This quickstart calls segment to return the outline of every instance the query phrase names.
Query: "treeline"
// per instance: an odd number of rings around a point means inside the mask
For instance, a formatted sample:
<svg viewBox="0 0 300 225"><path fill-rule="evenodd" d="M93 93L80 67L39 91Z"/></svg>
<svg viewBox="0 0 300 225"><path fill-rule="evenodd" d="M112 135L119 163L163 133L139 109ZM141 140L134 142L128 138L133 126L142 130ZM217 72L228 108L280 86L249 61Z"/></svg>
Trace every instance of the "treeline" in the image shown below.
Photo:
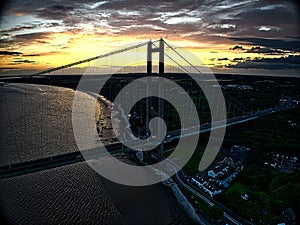
<svg viewBox="0 0 300 225"><path fill-rule="evenodd" d="M276 151L276 152L294 155L299 155L299 150L300 142L299 138L300 128L300 108L298 108L276 113L267 117L261 118L247 123L232 127L229 127L226 132L226 135L224 141L223 146L229 148L233 145L244 145L253 149L252 150L251 154L253 156L253 162L249 157L248 162L251 163L257 163L257 159L261 159L269 152ZM297 123L295 126L291 126L291 122L290 124L289 121Z"/></svg>
<svg viewBox="0 0 300 225"><path fill-rule="evenodd" d="M270 157L269 152L276 152L288 155L300 157L299 148L300 144L299 135L300 128L299 124L300 120L299 108L283 112L280 112L265 118L250 122L246 125L241 125L237 127L228 128L224 143L224 147L230 147L235 144L244 145L251 148L249 155L247 156L243 171L237 177L234 184L226 191L216 198L231 208L242 216L248 219L252 219L258 224L275 224L281 222L280 217L284 209L291 207L296 214L296 218L300 219L300 210L299 206L300 198L300 172L298 169L295 173L289 174L280 173L278 170L271 168L266 168L263 163ZM241 195L245 193L249 195L249 200L242 199ZM291 126L289 121L295 122L296 126Z"/></svg>
<svg viewBox="0 0 300 225"><path fill-rule="evenodd" d="M271 169L263 168L257 165L248 165L237 178L238 186L243 188L230 188L222 194L216 197L217 199L244 217L254 221L259 224L272 224L280 222L280 217L284 209L291 207L295 212L298 220L300 216L300 208L298 204L300 201L300 173L299 171L293 174L281 174ZM248 194L249 199L245 200L241 198L241 194Z"/></svg>

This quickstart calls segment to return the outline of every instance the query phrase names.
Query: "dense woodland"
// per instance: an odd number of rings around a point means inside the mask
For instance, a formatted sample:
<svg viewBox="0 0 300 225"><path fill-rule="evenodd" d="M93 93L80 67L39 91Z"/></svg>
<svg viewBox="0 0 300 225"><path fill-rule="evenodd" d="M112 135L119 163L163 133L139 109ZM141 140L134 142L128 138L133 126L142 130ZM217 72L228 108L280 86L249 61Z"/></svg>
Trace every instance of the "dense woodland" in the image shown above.
<svg viewBox="0 0 300 225"><path fill-rule="evenodd" d="M259 224L275 224L280 221L280 217L284 209L291 207L294 211L299 219L300 215L300 210L299 206L300 198L300 170L290 174L283 173L273 168L265 166L264 162L270 157L270 153L275 151L281 154L300 157L299 149L300 143L299 137L300 129L300 109L298 108L282 112L242 125L228 129L226 135L222 148L229 148L234 144L246 146L252 148L246 159L244 168L227 190L215 198L247 219L252 219ZM185 168L186 171L190 174L197 172L197 167L198 163L201 158L201 153L205 147L200 140L198 150ZM242 200L241 195L246 193L250 196L248 201ZM290 126L287 120L297 121L297 126ZM222 151L218 157L222 157ZM206 137L202 137L203 142Z"/></svg>
<svg viewBox="0 0 300 225"><path fill-rule="evenodd" d="M224 192L215 198L248 220L252 220L258 224L276 224L282 221L281 215L284 209L288 208L292 208L296 214L297 221L299 222L300 216L300 210L299 206L300 198L300 172L298 163L298 170L292 173L287 174L264 164L270 157L271 152L292 156L300 157L299 149L300 145L299 132L300 134L300 108L278 112L272 115L239 125L227 128L226 135L222 146L223 150L229 149L234 145L241 145L252 148L246 159L243 170L236 178L228 189ZM254 85L254 90L230 90L231 94L234 94L235 98L242 102L250 108L259 108L266 103L269 106L279 99L282 94L290 95L293 98L299 100L299 93L297 89L300 84L287 81L283 84L278 81L269 81L265 82L261 81ZM198 164L205 147L207 135L202 135L199 141L198 147L193 157L185 167L185 171L189 174L196 174ZM241 195L245 193L249 195L249 200L242 199ZM226 151L221 151L216 160L222 158Z"/></svg>

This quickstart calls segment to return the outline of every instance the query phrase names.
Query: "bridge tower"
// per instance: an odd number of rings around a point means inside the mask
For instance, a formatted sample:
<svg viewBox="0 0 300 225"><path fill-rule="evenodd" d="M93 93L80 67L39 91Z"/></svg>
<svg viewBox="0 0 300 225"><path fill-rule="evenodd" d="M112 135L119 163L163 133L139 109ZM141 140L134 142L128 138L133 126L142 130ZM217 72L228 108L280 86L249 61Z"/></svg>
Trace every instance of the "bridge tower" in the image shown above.
<svg viewBox="0 0 300 225"><path fill-rule="evenodd" d="M164 74L164 40L161 38L159 41L159 46L154 48L152 40L148 42L147 51L147 76L152 76L152 54L158 52L159 54L159 67L158 76L163 78ZM164 108L164 102L162 98L163 92L164 91L161 91L162 87L162 83L158 82L159 87L158 88L159 91L158 96L160 96L158 103L158 116L162 118L163 120ZM151 99L148 97L146 100L146 131L148 138L150 134L149 127L149 119L151 103ZM158 161L161 161L163 158L163 145L162 143L159 147L158 154ZM145 155L145 160L147 161L151 158L150 153L148 150L144 155ZM161 128L158 123L158 136L164 135L162 133L162 128ZM148 84L151 82L147 82L147 97L148 95L149 86Z"/></svg>

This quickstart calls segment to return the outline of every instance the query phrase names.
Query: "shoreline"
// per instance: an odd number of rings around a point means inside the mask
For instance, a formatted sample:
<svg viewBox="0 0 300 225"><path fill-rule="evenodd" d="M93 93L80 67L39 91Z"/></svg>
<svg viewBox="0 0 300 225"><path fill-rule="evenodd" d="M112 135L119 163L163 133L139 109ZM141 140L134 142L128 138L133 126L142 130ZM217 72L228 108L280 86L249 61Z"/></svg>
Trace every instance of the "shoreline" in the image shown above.
<svg viewBox="0 0 300 225"><path fill-rule="evenodd" d="M135 223L142 224L170 224L176 215L181 210L177 210L174 214L174 208L178 207L174 202L174 198L163 185L157 184L153 186L139 187L134 187L114 184L102 177L89 167L86 162L77 163L49 169L37 172L0 180L1 189L10 195L5 198L4 194L0 194L0 199L5 199L5 203L4 207L7 213L7 219L11 219L15 218L18 221L23 221L29 219L37 224L41 219L35 215L43 215L47 221L68 220L73 221L76 219L83 221L88 221L89 217L85 217L85 213L95 219L93 223L97 223L98 219L109 217L107 221L112 221L117 218L119 214L114 210L114 204L118 211L122 212L121 217L129 224ZM53 114L57 115L52 120L48 120L40 112L36 125L42 128L45 128L53 124L64 125L64 119L68 120L69 124L65 129L51 129L42 133L37 132L37 138L42 140L47 139L53 139L48 135L62 134L67 135L64 139L60 138L66 146L69 140L73 141L72 136L70 113L72 108L72 97L74 94L74 90L56 87L49 88L41 85L31 87L34 89L33 95L29 95L30 105L23 101L23 92L10 92L13 98L15 95L20 96L20 101L12 101L11 106L18 106L16 115L23 115L22 106L20 102L30 107L28 113L29 116L34 115L37 107L42 112L47 109L50 117ZM95 106L102 109L99 115L97 110L95 116L102 118L103 125L109 128L110 112L110 108L105 106L103 100ZM116 157L129 163L136 163L132 158L134 154L117 154ZM80 209L80 205L77 204L78 201L85 204L83 214L79 213L73 214L71 213ZM110 217L106 212L107 204L111 205L113 212ZM29 145L33 152L38 151L40 142L36 142L37 147ZM8 121L11 127L19 123L18 119L15 121ZM24 189L21 195L18 191L26 182L26 189ZM13 208L18 208L18 212L12 212ZM27 131L28 138L31 137L31 132ZM102 188L102 183L105 183L103 191L99 192ZM58 212L67 212L71 215L66 215ZM26 84L20 84L26 86L25 91L29 90ZM61 103L57 106L52 104L57 102ZM64 115L60 114L60 110L64 110ZM67 93L68 102L64 101ZM113 204L112 206L109 199L113 199ZM48 145L49 149L56 146ZM44 155L42 150L38 155ZM45 98L50 97L53 102ZM111 128L104 131L111 132ZM93 204L98 207L89 207ZM13 86L19 87L19 83ZM55 202L55 208L51 203ZM54 213L49 216L48 212ZM29 160L32 155L28 155ZM10 189L10 185L15 188ZM57 91L58 88L63 91ZM51 95L47 95L48 91ZM107 224L104 220L103 224ZM24 208L24 203L27 208Z"/></svg>
<svg viewBox="0 0 300 225"><path fill-rule="evenodd" d="M100 113L97 119L96 120L96 126L98 134L100 139L103 144L112 144L117 143L119 142L113 129L111 120L112 118L111 113L112 103L103 96L97 94L97 102L99 105L100 109Z"/></svg>
<svg viewBox="0 0 300 225"><path fill-rule="evenodd" d="M170 221L166 221L166 224L175 223L178 219L179 210L182 214L181 217L187 217L193 220L198 221L194 217L194 215L189 212L188 208L181 204L180 200L185 199L184 195L177 187L177 193L174 189L177 184L173 183L172 186L161 183L139 187L127 186L112 182L104 178L103 186L107 186L108 191L119 211L122 215L126 215L123 219L129 224L137 223L137 219L144 224L154 224L158 221L151 216L156 215L162 211L169 211L167 218L162 217L165 221L168 217ZM98 122L100 121L99 125L109 124L111 128L111 111L112 103L103 96L98 95L97 100L101 107L101 111L97 125L97 131L98 129ZM143 166L142 162L132 153L124 153L117 156L121 156L120 160L133 165ZM155 199L161 199L164 197L157 198L157 196L160 192L164 192L170 202L172 200L173 204L167 204L164 202L157 202L157 200L153 201ZM126 207L120 208L119 205L124 205L124 201L128 201L128 199L139 199L136 201L131 201L131 208ZM128 216L127 215L136 212L141 215ZM152 197L147 196L152 192L154 192ZM143 204L143 202L147 202L147 204ZM124 199L124 193L126 194ZM114 132L112 132L113 136ZM163 207L163 209L159 208Z"/></svg>

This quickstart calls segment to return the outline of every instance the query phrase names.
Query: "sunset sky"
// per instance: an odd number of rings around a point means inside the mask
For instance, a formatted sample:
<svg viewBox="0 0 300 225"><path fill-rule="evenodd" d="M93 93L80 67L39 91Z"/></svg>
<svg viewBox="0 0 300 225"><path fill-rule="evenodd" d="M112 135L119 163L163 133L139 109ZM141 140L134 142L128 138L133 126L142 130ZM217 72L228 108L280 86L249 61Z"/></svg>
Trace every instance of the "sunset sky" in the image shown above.
<svg viewBox="0 0 300 225"><path fill-rule="evenodd" d="M91 0L78 1L74 0L14 0L4 3L1 10L0 39L0 74L26 74L65 64L106 53L122 46L137 42L159 39L163 37L168 43L187 48L196 55L216 73L262 74L267 75L299 76L300 62L299 6L292 1L282 0L206 0L202 1L198 0L152 0L148 1L136 0L111 0L107 1Z"/></svg>

